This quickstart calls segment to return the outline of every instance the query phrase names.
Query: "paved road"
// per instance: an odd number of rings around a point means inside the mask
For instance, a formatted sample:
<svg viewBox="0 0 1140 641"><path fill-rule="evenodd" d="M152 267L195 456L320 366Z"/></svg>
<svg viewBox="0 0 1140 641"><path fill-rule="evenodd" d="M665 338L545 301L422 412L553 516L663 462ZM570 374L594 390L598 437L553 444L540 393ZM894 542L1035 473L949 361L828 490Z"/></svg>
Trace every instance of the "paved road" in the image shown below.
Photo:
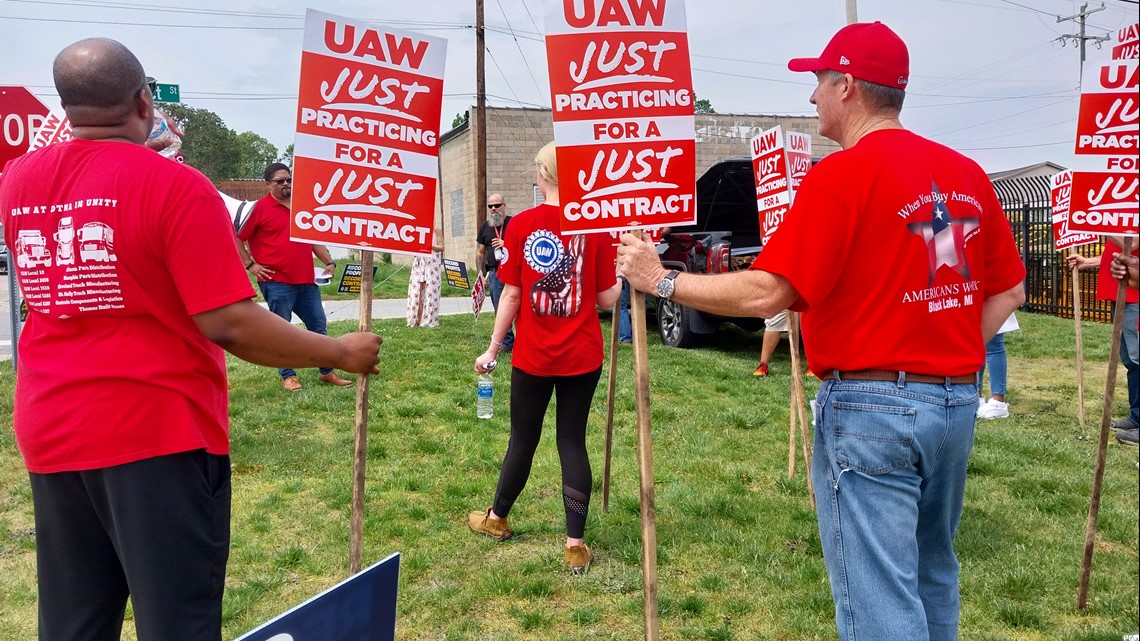
<svg viewBox="0 0 1140 641"><path fill-rule="evenodd" d="M10 360L12 351L12 334L10 324L8 286L8 275L0 275L0 361ZM350 301L325 301L324 305L328 321L358 320L360 307L358 299ZM373 300L373 319L398 318L406 318L407 299ZM472 300L468 297L448 297L441 299L441 315L472 314ZM491 306L490 301L484 301L483 310L490 312ZM294 316L293 323L300 323L299 319Z"/></svg>

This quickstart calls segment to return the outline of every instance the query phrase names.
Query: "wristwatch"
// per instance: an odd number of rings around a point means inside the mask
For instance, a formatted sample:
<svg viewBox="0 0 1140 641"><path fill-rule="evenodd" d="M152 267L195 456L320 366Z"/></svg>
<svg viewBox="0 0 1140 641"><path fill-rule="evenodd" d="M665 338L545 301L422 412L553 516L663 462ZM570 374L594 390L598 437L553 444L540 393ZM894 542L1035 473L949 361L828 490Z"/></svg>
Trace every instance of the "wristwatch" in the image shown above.
<svg viewBox="0 0 1140 641"><path fill-rule="evenodd" d="M665 300L670 300L674 292L674 280L680 272L677 270L670 270L656 285L656 294L658 298Z"/></svg>

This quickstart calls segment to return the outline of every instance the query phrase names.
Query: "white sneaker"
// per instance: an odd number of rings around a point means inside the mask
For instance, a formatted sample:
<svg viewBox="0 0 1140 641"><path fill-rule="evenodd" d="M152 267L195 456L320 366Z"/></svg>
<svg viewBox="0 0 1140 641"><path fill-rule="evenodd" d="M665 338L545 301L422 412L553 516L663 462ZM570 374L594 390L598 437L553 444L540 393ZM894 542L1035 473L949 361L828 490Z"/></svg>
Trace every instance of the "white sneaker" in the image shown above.
<svg viewBox="0 0 1140 641"><path fill-rule="evenodd" d="M984 400L979 396L976 412L976 417L981 419L983 410L988 405L988 401Z"/></svg>
<svg viewBox="0 0 1140 641"><path fill-rule="evenodd" d="M1008 403L991 398L978 410L976 417L989 420L1009 417L1009 407Z"/></svg>

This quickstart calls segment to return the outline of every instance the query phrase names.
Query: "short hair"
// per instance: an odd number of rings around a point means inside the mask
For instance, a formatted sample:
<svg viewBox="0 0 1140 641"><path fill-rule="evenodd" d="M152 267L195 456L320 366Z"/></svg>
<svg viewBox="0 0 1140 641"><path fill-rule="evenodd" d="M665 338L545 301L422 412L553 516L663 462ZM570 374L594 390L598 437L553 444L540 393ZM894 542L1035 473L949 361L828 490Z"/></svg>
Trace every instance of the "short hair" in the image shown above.
<svg viewBox="0 0 1140 641"><path fill-rule="evenodd" d="M868 106L876 110L889 110L896 113L901 112L905 98L905 90L874 83L853 77L861 92L865 95ZM824 79L832 85L845 77L843 72L828 69L820 72L826 74Z"/></svg>
<svg viewBox="0 0 1140 641"><path fill-rule="evenodd" d="M53 79L63 107L83 112L105 114L95 120L101 123L107 117L114 119L127 116L147 80L143 67L134 54L121 43L107 38L89 38L77 42L67 47L57 55L53 63Z"/></svg>
<svg viewBox="0 0 1140 641"><path fill-rule="evenodd" d="M538 171L540 176L549 183L553 185L558 185L558 178L556 148L555 144L552 140L542 147L537 154L534 159L538 166Z"/></svg>
<svg viewBox="0 0 1140 641"><path fill-rule="evenodd" d="M275 174L282 170L291 172L288 166L279 162L275 162L268 164L264 171L264 178L265 182L270 182Z"/></svg>

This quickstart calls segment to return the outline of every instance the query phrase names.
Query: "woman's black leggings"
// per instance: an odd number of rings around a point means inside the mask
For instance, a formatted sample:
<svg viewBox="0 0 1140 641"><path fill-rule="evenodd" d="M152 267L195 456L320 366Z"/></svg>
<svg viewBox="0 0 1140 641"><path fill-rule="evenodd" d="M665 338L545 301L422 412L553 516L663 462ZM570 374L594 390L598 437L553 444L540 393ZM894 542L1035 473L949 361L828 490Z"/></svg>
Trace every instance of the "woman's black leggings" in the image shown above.
<svg viewBox="0 0 1140 641"><path fill-rule="evenodd" d="M511 434L501 470L494 502L494 513L505 518L528 481L535 452L540 439L544 417L552 394L556 392L556 425L557 445L562 474L563 495L569 539L583 537L592 486L592 475L586 447L586 431L590 407L601 373L601 367L591 372L572 376L536 376L515 368L512 373L511 390Z"/></svg>

